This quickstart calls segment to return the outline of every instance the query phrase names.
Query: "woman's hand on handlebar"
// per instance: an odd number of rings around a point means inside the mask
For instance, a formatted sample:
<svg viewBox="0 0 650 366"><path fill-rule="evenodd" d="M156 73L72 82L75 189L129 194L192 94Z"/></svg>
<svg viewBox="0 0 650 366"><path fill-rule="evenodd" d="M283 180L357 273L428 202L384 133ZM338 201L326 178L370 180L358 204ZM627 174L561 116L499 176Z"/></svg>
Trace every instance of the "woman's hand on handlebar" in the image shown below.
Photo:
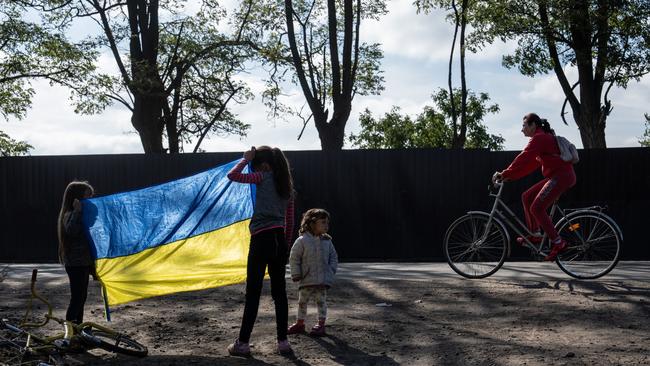
<svg viewBox="0 0 650 366"><path fill-rule="evenodd" d="M492 177L492 181L493 185L501 184L505 182L509 181L509 179L503 177L501 172L495 172Z"/></svg>
<svg viewBox="0 0 650 366"><path fill-rule="evenodd" d="M492 183L494 184L503 182L503 178L501 172L495 172L492 177Z"/></svg>

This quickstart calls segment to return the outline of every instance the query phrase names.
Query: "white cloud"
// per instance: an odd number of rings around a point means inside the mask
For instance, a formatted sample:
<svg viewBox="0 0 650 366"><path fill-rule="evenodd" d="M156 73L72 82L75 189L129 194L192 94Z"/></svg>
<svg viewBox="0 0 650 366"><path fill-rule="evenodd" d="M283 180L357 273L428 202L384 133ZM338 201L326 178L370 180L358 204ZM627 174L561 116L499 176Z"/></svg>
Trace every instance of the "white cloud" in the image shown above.
<svg viewBox="0 0 650 366"><path fill-rule="evenodd" d="M537 100L555 103L564 103L565 97L555 73L538 76L534 78L530 78L532 86L529 90L522 90L519 94L519 99L523 101L528 100ZM576 67L566 66L563 71L572 85L578 78ZM575 88L577 94L579 89Z"/></svg>
<svg viewBox="0 0 650 366"><path fill-rule="evenodd" d="M382 44L382 49L386 54L428 62L448 61L454 32L454 25L446 19L447 12L437 9L427 14L423 13L417 14L416 9L412 2L402 1L390 1L388 5L388 14L384 16L378 21L367 21L361 24L361 35L363 41L371 43L376 42ZM496 42L475 54L468 53L466 58L477 60L500 59L502 55L512 52L516 47L516 42L504 43L500 41ZM458 60L458 44L457 44L454 57ZM472 31L468 28L467 35Z"/></svg>
<svg viewBox="0 0 650 366"><path fill-rule="evenodd" d="M13 138L26 141L34 146L33 155L50 155L96 153L130 153L142 151L139 136L130 132L134 131L130 123L130 113L126 109L118 107L107 109L103 114L92 116L85 116L76 114L68 99L69 93L67 89L59 86L50 86L45 80L32 83L37 93L33 101L33 107L23 122L12 119L1 127Z"/></svg>
<svg viewBox="0 0 650 366"><path fill-rule="evenodd" d="M389 1L388 6L388 14L384 16L378 21L367 21L362 23L360 33L363 41L370 43L382 43L382 49L386 55L398 55L402 57L413 58L432 62L447 59L449 46L453 37L453 27L445 21L443 12L435 11L430 14L416 14L416 9L410 2L402 1Z"/></svg>

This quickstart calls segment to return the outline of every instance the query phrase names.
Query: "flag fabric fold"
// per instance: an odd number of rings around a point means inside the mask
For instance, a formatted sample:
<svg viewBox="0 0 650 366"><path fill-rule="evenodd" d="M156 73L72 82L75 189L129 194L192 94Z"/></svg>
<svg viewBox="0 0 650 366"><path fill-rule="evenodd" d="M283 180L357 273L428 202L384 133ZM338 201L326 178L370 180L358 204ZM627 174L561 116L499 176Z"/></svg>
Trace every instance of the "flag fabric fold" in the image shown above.
<svg viewBox="0 0 650 366"><path fill-rule="evenodd" d="M248 225L253 212L253 185L232 183L226 175L237 162L232 162L198 174L148 188L89 199L83 201L83 221L95 259L98 278L104 287L107 305L115 305L145 298L178 292L199 290L242 282L246 279L246 266L250 236Z"/></svg>

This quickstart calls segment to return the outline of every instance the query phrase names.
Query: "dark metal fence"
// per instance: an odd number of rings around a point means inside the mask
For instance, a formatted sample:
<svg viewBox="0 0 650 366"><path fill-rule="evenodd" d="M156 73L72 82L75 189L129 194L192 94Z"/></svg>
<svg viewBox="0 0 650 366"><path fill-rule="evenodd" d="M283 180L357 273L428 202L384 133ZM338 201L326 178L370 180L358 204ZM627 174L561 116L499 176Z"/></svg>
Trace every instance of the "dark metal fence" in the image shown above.
<svg viewBox="0 0 650 366"><path fill-rule="evenodd" d="M341 260L385 261L442 260L441 242L447 226L457 217L469 210L489 210L491 202L487 194L487 186L492 172L505 168L518 152L490 152L482 150L457 151L433 149L407 150L349 150L331 153L316 151L287 152L293 171L297 194L297 221L302 211L312 207L326 208L332 215L331 232ZM123 155L49 156L0 158L0 262L27 262L56 261L56 221L65 185L72 179L87 179L100 195L136 189L186 176L240 158L240 153L208 153L198 154L146 156L141 154ZM582 207L596 204L608 206L608 213L619 223L624 235L622 260L650 260L650 239L644 229L650 227L647 211L650 200L650 148L617 148L613 149L581 151L581 162L575 166L579 183L560 200L562 207ZM521 216L520 194L542 176L536 173L506 187L504 199ZM516 247L511 255L515 258L527 258L527 253Z"/></svg>

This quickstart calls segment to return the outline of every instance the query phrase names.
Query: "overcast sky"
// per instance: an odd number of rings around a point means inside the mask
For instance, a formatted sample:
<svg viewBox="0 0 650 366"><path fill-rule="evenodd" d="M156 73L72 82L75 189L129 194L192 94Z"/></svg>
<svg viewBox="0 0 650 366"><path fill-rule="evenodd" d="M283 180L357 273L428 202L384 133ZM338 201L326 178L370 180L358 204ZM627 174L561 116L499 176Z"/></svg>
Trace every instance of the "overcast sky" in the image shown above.
<svg viewBox="0 0 650 366"><path fill-rule="evenodd" d="M377 117L389 111L392 106L400 106L403 112L414 116L421 112L425 105L432 105L431 94L439 87L446 87L448 55L453 29L444 19L444 13L439 12L427 15L417 14L410 1L389 1L389 13L378 22L364 22L361 29L363 41L381 43L385 58L382 64L385 80L385 89L380 96L356 97L345 134L359 132L358 119L360 112L367 108ZM139 138L130 123L130 111L117 104L98 115L88 116L75 114L68 100L69 94L65 88L51 86L46 82L33 82L36 92L32 108L25 119L0 122L0 127L14 139L26 141L34 146L31 155L110 154L143 152ZM485 122L490 133L504 136L506 150L519 150L528 142L520 132L522 116L529 112L535 112L548 119L558 134L566 136L581 148L581 143L577 128L568 116L569 127L561 123L560 112L564 97L554 74L530 78L501 66L501 56L514 49L514 45L496 44L478 54L467 54L467 84L474 92L488 92L493 102L499 104L501 111L496 115L487 116ZM285 150L320 150L320 143L313 123L307 127L301 139L296 140L303 123L299 120L267 120L267 111L261 103L260 92L264 85L260 73L251 73L245 77L256 96L255 100L245 105L232 108L241 120L252 125L247 137L213 137L203 142L201 147L208 152L231 151L242 151L253 145L273 145ZM638 141L644 130L644 113L650 113L650 77L646 76L640 83L633 83L626 89L613 89L610 93L614 108L608 119L606 136L608 147L639 146ZM287 91L287 100L299 107L305 102L298 87ZM110 71L115 68L110 54L103 54L99 66ZM577 71L567 67L566 71L571 81L577 80ZM193 146L186 146L185 151L191 151ZM346 139L346 148L352 148Z"/></svg>

